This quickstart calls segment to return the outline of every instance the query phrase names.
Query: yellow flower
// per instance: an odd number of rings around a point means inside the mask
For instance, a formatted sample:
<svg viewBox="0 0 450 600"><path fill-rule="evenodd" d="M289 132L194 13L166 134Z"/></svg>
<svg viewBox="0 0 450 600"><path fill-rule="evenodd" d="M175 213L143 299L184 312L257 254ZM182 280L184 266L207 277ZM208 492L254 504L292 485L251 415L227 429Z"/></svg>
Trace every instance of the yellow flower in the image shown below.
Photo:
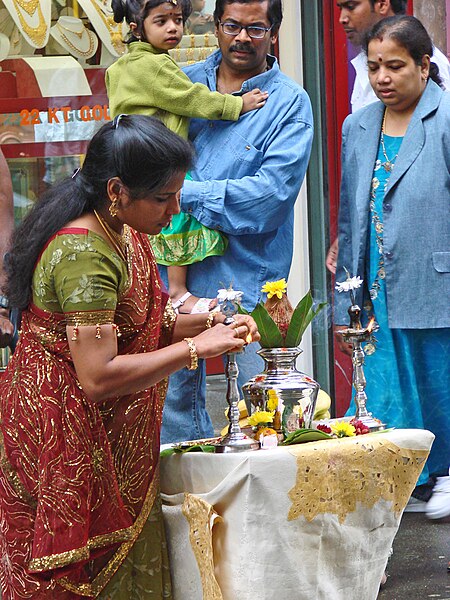
<svg viewBox="0 0 450 600"><path fill-rule="evenodd" d="M267 298L269 299L276 295L280 300L285 292L286 294L287 284L285 278L284 278L274 282L266 282L263 286L261 290L262 292L267 294Z"/></svg>
<svg viewBox="0 0 450 600"><path fill-rule="evenodd" d="M268 393L267 408L270 411L274 411L278 408L278 404L279 400L275 389L269 389Z"/></svg>
<svg viewBox="0 0 450 600"><path fill-rule="evenodd" d="M254 427L259 427L263 425L266 425L273 422L274 414L273 412L264 411L256 410L248 419L248 424Z"/></svg>
<svg viewBox="0 0 450 600"><path fill-rule="evenodd" d="M356 435L356 430L354 426L347 422L343 421L339 421L330 425L333 434L339 438L346 437L351 437Z"/></svg>

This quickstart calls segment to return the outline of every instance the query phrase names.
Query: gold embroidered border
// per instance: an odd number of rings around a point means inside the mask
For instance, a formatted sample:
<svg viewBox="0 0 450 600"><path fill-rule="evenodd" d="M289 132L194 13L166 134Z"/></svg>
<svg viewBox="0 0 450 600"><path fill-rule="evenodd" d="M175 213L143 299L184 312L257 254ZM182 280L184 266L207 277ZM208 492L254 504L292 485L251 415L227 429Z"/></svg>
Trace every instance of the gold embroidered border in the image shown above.
<svg viewBox="0 0 450 600"><path fill-rule="evenodd" d="M149 516L159 489L159 476L157 474L150 485L140 513L135 522L131 527L123 531L128 531L130 535L129 541L125 541L119 548L106 565L91 583L87 584L76 584L72 582L67 578L58 579L57 583L67 590L75 593L81 596L96 597L107 584L125 559L136 540L140 534Z"/></svg>
<svg viewBox="0 0 450 600"><path fill-rule="evenodd" d="M287 493L292 503L288 515L288 520L293 520L302 516L308 521L312 521L317 515L329 513L337 515L340 523L343 523L348 514L355 511L358 501L370 509L381 499L392 502L394 512L398 517L404 509L425 463L429 452L425 450L416 450L401 448L392 442L369 434L364 436L319 442L310 447L304 445L292 446L288 449L297 459L297 472L295 486Z"/></svg>
<svg viewBox="0 0 450 600"><path fill-rule="evenodd" d="M21 481L17 473L10 463L6 455L6 452L3 435L0 431L0 466L5 476L19 498L25 503L32 508L35 509L37 505L36 501L29 493Z"/></svg>
<svg viewBox="0 0 450 600"><path fill-rule="evenodd" d="M189 524L189 534L191 546L197 563L201 579L203 594L203 598L210 600L223 600L222 593L214 573L214 563L212 539L212 526L211 521L214 516L216 520L223 521L223 519L215 512L213 507L204 500L192 494L185 493L185 497L182 507L182 511Z"/></svg>
<svg viewBox="0 0 450 600"><path fill-rule="evenodd" d="M83 311L67 313L65 315L66 324L69 326L82 326L112 324L114 321L115 311L111 310L100 310L98 311Z"/></svg>
<svg viewBox="0 0 450 600"><path fill-rule="evenodd" d="M51 555L39 558L32 559L29 563L29 567L30 571L37 572L63 567L78 561L89 559L90 551L94 549L110 545L116 543L120 543L132 539L133 534L132 527L116 531L91 538L83 548L79 548L61 553Z"/></svg>

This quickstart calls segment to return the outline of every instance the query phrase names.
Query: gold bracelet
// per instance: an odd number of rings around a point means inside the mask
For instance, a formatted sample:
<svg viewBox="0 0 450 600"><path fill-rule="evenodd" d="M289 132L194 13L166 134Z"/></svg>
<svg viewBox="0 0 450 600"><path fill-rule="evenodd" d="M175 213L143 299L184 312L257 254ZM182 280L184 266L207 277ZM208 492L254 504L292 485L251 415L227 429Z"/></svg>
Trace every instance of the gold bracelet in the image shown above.
<svg viewBox="0 0 450 600"><path fill-rule="evenodd" d="M210 312L206 320L206 321L205 325L206 329L210 329L212 326L214 318L216 314L216 311L211 311L213 312Z"/></svg>
<svg viewBox="0 0 450 600"><path fill-rule="evenodd" d="M198 367L198 356L196 347L194 342L192 338L186 338L182 339L187 343L189 349L190 359L190 364L187 368L189 369L187 370L196 370Z"/></svg>

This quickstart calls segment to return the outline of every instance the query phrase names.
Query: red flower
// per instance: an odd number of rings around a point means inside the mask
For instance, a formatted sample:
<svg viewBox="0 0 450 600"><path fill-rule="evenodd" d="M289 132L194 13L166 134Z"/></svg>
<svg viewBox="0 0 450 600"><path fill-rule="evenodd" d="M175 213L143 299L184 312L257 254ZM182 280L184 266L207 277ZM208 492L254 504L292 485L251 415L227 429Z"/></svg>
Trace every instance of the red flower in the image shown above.
<svg viewBox="0 0 450 600"><path fill-rule="evenodd" d="M331 434L332 431L330 427L324 424L319 424L316 426L317 430L318 430L322 431L328 434Z"/></svg>
<svg viewBox="0 0 450 600"><path fill-rule="evenodd" d="M370 429L361 421L359 420L353 419L349 422L355 427L355 434L357 435L361 435L365 434L370 433Z"/></svg>

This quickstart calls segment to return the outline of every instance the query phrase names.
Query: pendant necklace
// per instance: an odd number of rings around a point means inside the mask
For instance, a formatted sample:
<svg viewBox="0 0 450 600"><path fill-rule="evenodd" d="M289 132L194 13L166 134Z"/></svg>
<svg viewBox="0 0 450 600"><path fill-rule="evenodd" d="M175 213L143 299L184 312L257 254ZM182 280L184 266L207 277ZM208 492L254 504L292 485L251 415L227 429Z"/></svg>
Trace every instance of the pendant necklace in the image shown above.
<svg viewBox="0 0 450 600"><path fill-rule="evenodd" d="M394 163L398 155L397 153L394 158L390 160L387 155L384 140L384 135L386 119L386 109L385 109L381 128L381 132L380 141L383 154L384 158L385 158L385 162L381 163L381 165L387 173L391 173L394 167Z"/></svg>
<svg viewBox="0 0 450 600"><path fill-rule="evenodd" d="M128 246L127 241L127 227L128 226L124 225L124 233L125 234L121 235L114 231L105 220L100 216L96 210L94 210L94 214L106 235L109 240L120 257L127 263L127 250Z"/></svg>

